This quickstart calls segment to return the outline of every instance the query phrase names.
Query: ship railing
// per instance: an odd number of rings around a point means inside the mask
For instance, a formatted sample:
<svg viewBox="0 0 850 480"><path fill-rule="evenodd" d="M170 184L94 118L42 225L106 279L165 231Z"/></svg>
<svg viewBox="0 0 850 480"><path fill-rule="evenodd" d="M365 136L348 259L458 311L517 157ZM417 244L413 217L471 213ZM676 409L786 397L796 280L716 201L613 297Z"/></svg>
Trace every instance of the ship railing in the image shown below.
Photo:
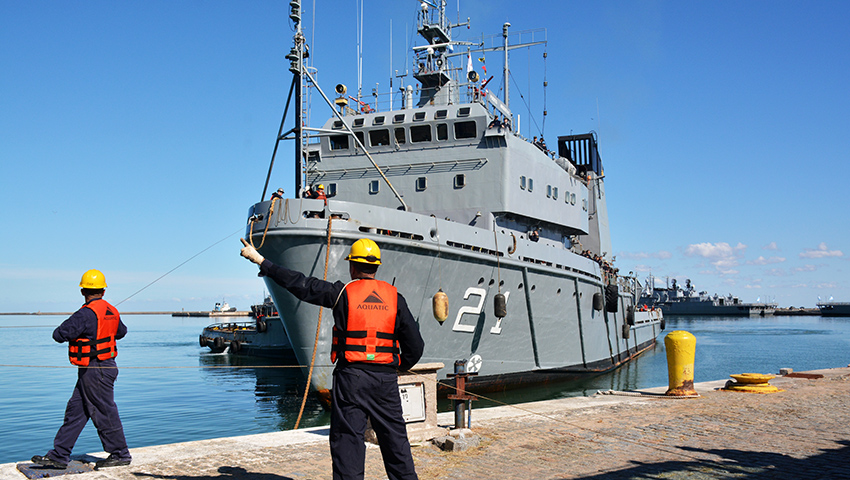
<svg viewBox="0 0 850 480"><path fill-rule="evenodd" d="M407 89L403 87L394 91L379 91L380 85L376 84L370 93L357 96L351 95L340 95L335 98L344 100L341 112L342 116L354 116L393 111L408 110ZM453 79L460 103L478 103L486 106L488 90L479 89L476 83L469 82L459 83ZM413 100L411 109L416 109L417 100L423 92L422 86L418 85L412 89ZM452 73L452 78L456 77L455 71L462 70L459 68L446 69Z"/></svg>

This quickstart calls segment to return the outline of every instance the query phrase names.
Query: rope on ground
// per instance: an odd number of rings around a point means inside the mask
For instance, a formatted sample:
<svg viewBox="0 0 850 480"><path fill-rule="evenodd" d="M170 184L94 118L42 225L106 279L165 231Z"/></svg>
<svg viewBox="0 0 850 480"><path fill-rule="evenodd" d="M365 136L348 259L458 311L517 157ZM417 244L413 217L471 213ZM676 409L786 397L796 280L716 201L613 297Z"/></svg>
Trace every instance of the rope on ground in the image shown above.
<svg viewBox="0 0 850 480"><path fill-rule="evenodd" d="M691 395L680 395L672 396L648 393L643 392L625 391L605 390L607 391L597 391L595 395L606 395L623 396L640 397L653 398L676 399L699 398L699 394Z"/></svg>
<svg viewBox="0 0 850 480"><path fill-rule="evenodd" d="M322 321L322 316L324 308L320 306L317 324L316 334L309 371L300 410L295 424L294 429L298 429L306 403L307 398L310 388L320 333ZM324 269L323 280L327 281L332 226L332 215L328 214L326 256L324 264Z"/></svg>

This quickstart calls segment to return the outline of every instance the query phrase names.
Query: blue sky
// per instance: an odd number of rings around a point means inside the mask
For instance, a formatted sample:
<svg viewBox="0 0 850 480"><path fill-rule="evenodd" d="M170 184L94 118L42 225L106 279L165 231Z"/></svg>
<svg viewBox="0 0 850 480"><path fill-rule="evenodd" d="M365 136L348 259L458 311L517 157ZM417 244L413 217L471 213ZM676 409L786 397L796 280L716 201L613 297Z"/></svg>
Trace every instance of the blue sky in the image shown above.
<svg viewBox="0 0 850 480"><path fill-rule="evenodd" d="M194 256L199 255L123 303L122 310L201 310L223 299L243 310L262 299L264 288L253 266L239 257L239 240L250 204L259 200L291 78L284 57L292 43L287 2L155 1L95 1L63 2L0 0L0 158L3 164L0 311L71 311L79 306L78 279L89 267L103 269L110 285L106 298L118 303ZM613 245L620 271L691 280L700 291L737 295L746 301L773 299L783 306L814 306L818 297L850 301L848 226L846 218L850 112L850 4L843 2L601 2L461 0L459 18L471 17L471 28L456 31L456 39L498 33L506 20L514 31L547 28L546 137L597 130L604 163ZM320 1L304 0L304 20L321 87L329 93L337 82L357 86L357 1ZM389 91L390 68L403 71L418 2L365 0L363 92ZM543 124L542 49L513 51L511 97L525 136L538 135ZM271 184L292 192L291 148L287 143L277 161ZM498 57L488 53L487 66L497 72ZM322 123L327 112L316 109L314 124ZM452 0L448 9L456 19L458 8Z"/></svg>

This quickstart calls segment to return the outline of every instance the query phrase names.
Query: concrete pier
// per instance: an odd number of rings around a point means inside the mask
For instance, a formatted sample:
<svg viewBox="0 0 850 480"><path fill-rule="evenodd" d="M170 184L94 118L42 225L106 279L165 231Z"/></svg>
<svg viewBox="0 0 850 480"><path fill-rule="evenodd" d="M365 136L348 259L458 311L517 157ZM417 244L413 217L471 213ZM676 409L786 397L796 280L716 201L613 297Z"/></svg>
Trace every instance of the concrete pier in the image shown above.
<svg viewBox="0 0 850 480"><path fill-rule="evenodd" d="M419 479L641 479L654 478L694 480L724 478L815 479L850 479L850 367L804 373L815 375L777 377L769 382L785 391L769 394L759 394L721 391L728 379L694 385L700 398L665 398L665 386L629 394L621 392L473 410L472 431L480 438L479 446L460 452L443 452L428 442L414 444L413 451ZM326 426L299 430L131 449L133 465L68 476L69 480L209 479L274 480L331 478L331 469ZM377 445L367 449L366 479L386 479ZM0 465L1 479L25 479L13 463ZM453 412L438 414L439 425L453 426ZM102 453L83 458L90 461L107 456Z"/></svg>

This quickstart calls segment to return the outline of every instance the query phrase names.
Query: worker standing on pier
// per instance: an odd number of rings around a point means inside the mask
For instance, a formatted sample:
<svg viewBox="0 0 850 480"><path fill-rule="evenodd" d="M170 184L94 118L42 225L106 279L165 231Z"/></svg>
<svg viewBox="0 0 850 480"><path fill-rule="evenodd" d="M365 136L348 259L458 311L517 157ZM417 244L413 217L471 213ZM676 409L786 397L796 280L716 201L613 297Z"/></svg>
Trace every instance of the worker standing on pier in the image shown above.
<svg viewBox="0 0 850 480"><path fill-rule="evenodd" d="M269 277L300 300L332 309L334 319L332 357L335 364L331 404L330 447L333 466L333 479L363 479L365 468L365 430L369 419L378 439L386 472L390 480L417 479L401 407L397 370L406 371L417 363L424 351L424 341L402 295L391 284L374 279L382 258L378 245L370 239L360 239L353 244L347 257L351 282L344 284L339 281L332 283L279 266L266 259L243 239L241 255L260 266L260 273Z"/></svg>
<svg viewBox="0 0 850 480"><path fill-rule="evenodd" d="M118 374L115 358L117 354L116 340L125 337L127 330L116 308L103 299L107 285L103 273L92 268L83 274L80 285L85 304L53 331L53 339L59 343L68 342L69 359L71 363L78 366L78 379L72 395L67 404L63 424L54 438L54 448L44 456L38 455L31 458L34 463L44 466L65 469L70 460L70 455L78 437L90 418L96 428L105 452L109 453L108 458L96 462L96 468L130 465L131 460L122 425L114 398L114 383Z"/></svg>

